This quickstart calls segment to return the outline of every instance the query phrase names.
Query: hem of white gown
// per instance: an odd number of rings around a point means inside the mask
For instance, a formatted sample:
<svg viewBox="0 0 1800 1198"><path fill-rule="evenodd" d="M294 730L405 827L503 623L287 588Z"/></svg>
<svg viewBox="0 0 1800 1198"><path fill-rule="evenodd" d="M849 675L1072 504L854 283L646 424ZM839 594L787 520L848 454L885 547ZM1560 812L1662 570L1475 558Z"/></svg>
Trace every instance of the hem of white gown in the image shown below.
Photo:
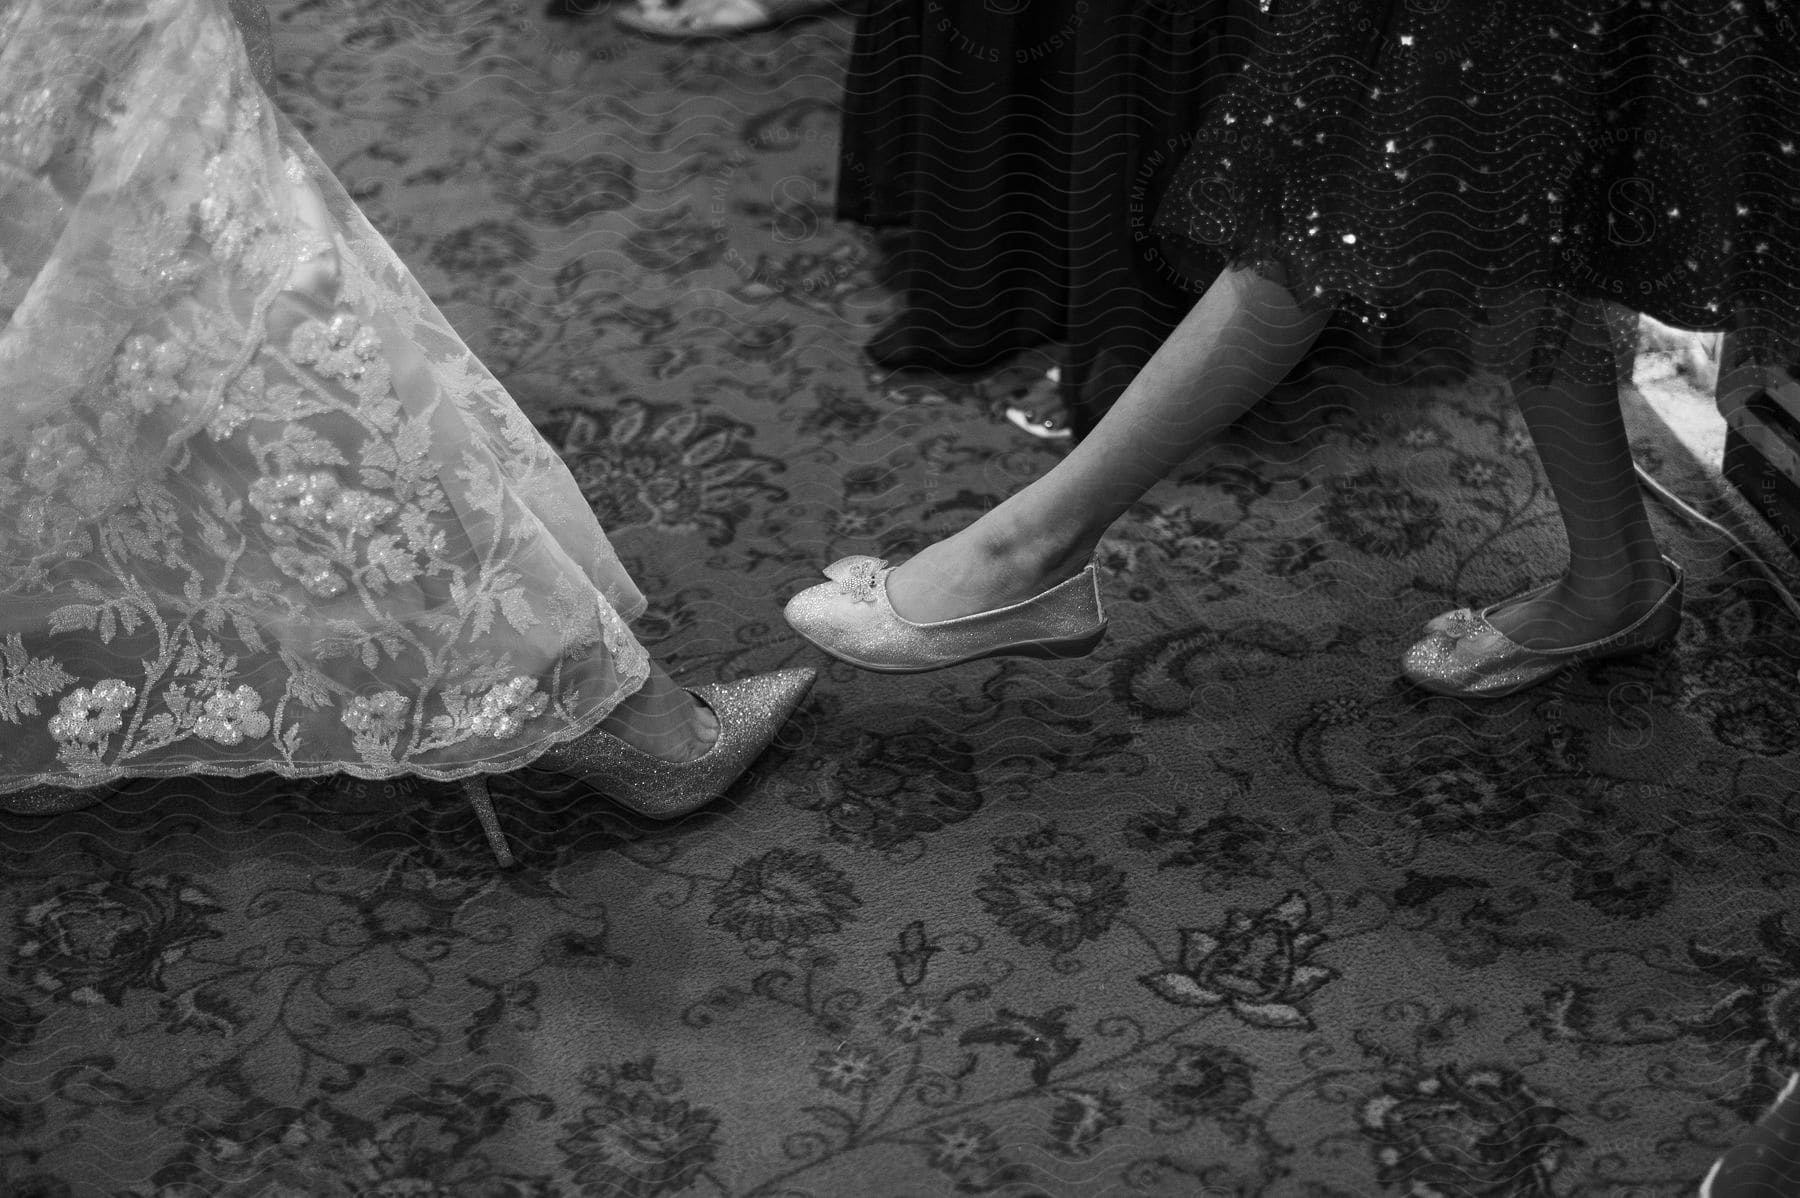
<svg viewBox="0 0 1800 1198"><path fill-rule="evenodd" d="M628 673L627 684L574 723L564 725L542 739L500 755L460 764L440 767L413 763L399 763L389 766L363 761L322 762L315 766L295 766L262 758L237 764L222 761L170 763L166 768L151 764L104 775L90 775L75 782L67 773L35 775L14 785L0 786L0 796L43 785L79 789L97 788L134 780L191 777L245 778L265 773L295 779L345 775L365 781L382 781L403 777L419 777L438 782L455 782L472 776L507 773L524 768L559 746L586 735L605 721L619 704L637 692L649 679L650 657L645 653Z"/></svg>

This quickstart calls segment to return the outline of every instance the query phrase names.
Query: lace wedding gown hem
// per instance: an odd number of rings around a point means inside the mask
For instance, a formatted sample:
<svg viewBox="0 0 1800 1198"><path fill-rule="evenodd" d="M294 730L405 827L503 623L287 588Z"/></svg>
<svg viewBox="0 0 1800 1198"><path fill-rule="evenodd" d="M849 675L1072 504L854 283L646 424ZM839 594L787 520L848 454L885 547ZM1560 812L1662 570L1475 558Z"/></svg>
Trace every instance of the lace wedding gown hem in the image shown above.
<svg viewBox="0 0 1800 1198"><path fill-rule="evenodd" d="M185 774L457 778L516 768L596 725L648 678L649 657L626 625L645 605L568 470L267 96L267 39L259 6L216 0L20 0L0 15L0 570L0 794L37 784L90 786L123 777Z"/></svg>

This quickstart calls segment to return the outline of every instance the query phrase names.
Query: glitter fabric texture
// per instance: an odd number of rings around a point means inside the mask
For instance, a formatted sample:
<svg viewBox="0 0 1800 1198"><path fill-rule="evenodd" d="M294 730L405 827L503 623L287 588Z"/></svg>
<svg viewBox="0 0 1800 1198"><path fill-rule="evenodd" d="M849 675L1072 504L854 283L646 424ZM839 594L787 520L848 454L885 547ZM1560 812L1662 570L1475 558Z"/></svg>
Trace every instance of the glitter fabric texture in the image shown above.
<svg viewBox="0 0 1800 1198"><path fill-rule="evenodd" d="M1372 324L1393 326L1430 313L1466 338L1500 306L1526 300L1539 308L1529 377L1547 382L1568 335L1570 314L1582 299L1608 299L1678 327L1735 332L1735 361L1800 359L1800 29L1790 0L1276 0L1260 20L1258 43L1222 102L1210 110L1155 222L1174 262L1202 288L1219 256L1286 281L1306 307L1342 305Z"/></svg>

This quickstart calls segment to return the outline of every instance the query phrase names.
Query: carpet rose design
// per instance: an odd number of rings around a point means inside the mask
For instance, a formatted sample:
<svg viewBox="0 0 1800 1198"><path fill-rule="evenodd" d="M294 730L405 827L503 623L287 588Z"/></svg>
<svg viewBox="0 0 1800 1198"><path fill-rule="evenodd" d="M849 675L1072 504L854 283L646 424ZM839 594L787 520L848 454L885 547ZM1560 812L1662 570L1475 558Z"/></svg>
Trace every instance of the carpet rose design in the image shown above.
<svg viewBox="0 0 1800 1198"><path fill-rule="evenodd" d="M771 362L782 359L793 346L795 337L795 325L782 319L745 325L729 332L730 346L734 356L745 361Z"/></svg>
<svg viewBox="0 0 1800 1198"><path fill-rule="evenodd" d="M1454 456L1450 469L1450 475L1458 484L1479 491L1490 492L1507 481L1507 472L1503 463L1493 458L1459 453Z"/></svg>
<svg viewBox="0 0 1800 1198"><path fill-rule="evenodd" d="M1527 790L1516 777L1498 776L1486 772L1483 763L1460 764L1413 776L1406 787L1407 815L1428 829L1468 829L1472 821L1505 823L1531 810Z"/></svg>
<svg viewBox="0 0 1800 1198"><path fill-rule="evenodd" d="M814 390L812 403L800 417L799 430L833 441L854 441L875 431L890 413L872 403L861 393L836 384L821 383Z"/></svg>
<svg viewBox="0 0 1800 1198"><path fill-rule="evenodd" d="M948 736L927 719L897 720L894 732L872 731L842 746L837 759L822 764L816 786L817 799L807 805L821 807L831 839L853 847L888 851L969 819L981 811L985 799L976 770L973 747L962 736Z"/></svg>
<svg viewBox="0 0 1800 1198"><path fill-rule="evenodd" d="M823 1050L815 1057L812 1067L820 1085L826 1089L843 1094L860 1094L877 1084L889 1072L890 1067L875 1050L858 1046L844 1046L834 1049Z"/></svg>
<svg viewBox="0 0 1800 1198"><path fill-rule="evenodd" d="M1140 980L1163 999L1179 1006L1199 1008L1224 1007L1246 1022L1257 1027L1313 1030L1311 1017L1299 1004L1339 975L1338 970L1311 962L1311 955L1329 939L1313 922L1310 904L1303 894L1291 891L1282 902L1259 912L1231 908L1223 925L1213 929L1181 928L1177 967L1148 972Z"/></svg>
<svg viewBox="0 0 1800 1198"><path fill-rule="evenodd" d="M612 1067L596 1067L583 1073L582 1086L590 1101L577 1118L562 1125L569 1134L557 1143L584 1193L605 1194L612 1198L653 1198L682 1191L715 1159L720 1121L710 1108L695 1106L678 1097L680 1083L658 1075L653 1058Z"/></svg>
<svg viewBox="0 0 1800 1198"><path fill-rule="evenodd" d="M1053 1091L1057 1101L1051 1112L1049 1147L1058 1155L1074 1160L1090 1158L1099 1150L1106 1132L1125 1123L1123 1104L1118 1095L1106 1091L1072 1088Z"/></svg>
<svg viewBox="0 0 1800 1198"><path fill-rule="evenodd" d="M179 874L121 875L60 888L26 908L20 918L12 965L13 975L56 999L82 1005L119 1002L132 989L164 990L163 971L183 958L194 944L223 936L213 920L226 909L208 889Z"/></svg>
<svg viewBox="0 0 1800 1198"><path fill-rule="evenodd" d="M997 1169L1000 1158L1000 1147L993 1130L988 1124L977 1121L966 1121L930 1130L926 1151L930 1165L946 1174L956 1182L959 1190L984 1188Z"/></svg>
<svg viewBox="0 0 1800 1198"><path fill-rule="evenodd" d="M1134 848L1159 855L1158 869L1191 867L1204 871L1208 879L1269 878L1276 855L1280 829L1268 820L1226 813L1190 826L1187 807L1179 805L1171 811L1146 812L1133 817L1126 825L1127 842Z"/></svg>
<svg viewBox="0 0 1800 1198"><path fill-rule="evenodd" d="M1324 519L1332 537L1364 553L1383 559L1410 558L1432 544L1444 526L1439 504L1407 484L1404 479L1372 465L1355 474L1330 479Z"/></svg>
<svg viewBox="0 0 1800 1198"><path fill-rule="evenodd" d="M458 920L473 899L494 888L492 881L472 876L438 872L424 867L391 872L382 878L379 885L355 897L363 932L372 943L389 944L432 939L447 942L458 937Z"/></svg>
<svg viewBox="0 0 1800 1198"><path fill-rule="evenodd" d="M1676 889L1679 872L1660 843L1666 838L1660 833L1630 835L1617 832L1623 820L1606 818L1611 813L1599 812L1590 826L1568 830L1559 837L1558 852L1575 867L1572 896L1610 918L1641 919L1655 915L1670 901Z"/></svg>
<svg viewBox="0 0 1800 1198"><path fill-rule="evenodd" d="M1781 758L1800 748L1800 725L1791 717L1800 704L1800 688L1791 669L1782 669L1780 661L1755 653L1740 645L1726 646L1713 642L1725 656L1700 672L1681 699L1680 706L1707 721L1714 739L1727 747L1761 757Z"/></svg>
<svg viewBox="0 0 1800 1198"><path fill-rule="evenodd" d="M1706 974L1732 988L1707 1010L1680 1020L1686 1031L1702 1040L1731 1047L1741 1053L1745 1073L1728 1100L1733 1110L1746 1120L1760 1117L1793 1070L1800 1069L1800 935L1790 929L1791 913L1777 911L1764 914L1754 925L1758 951L1734 951L1697 942L1688 945L1689 960Z"/></svg>
<svg viewBox="0 0 1800 1198"><path fill-rule="evenodd" d="M535 245L529 233L510 221L484 220L457 230L440 238L429 252L431 260L448 273L479 277L509 270L529 260L535 253Z"/></svg>
<svg viewBox="0 0 1800 1198"><path fill-rule="evenodd" d="M1745 596L1711 607L1690 602L1685 610L1679 641L1687 668L1678 682L1676 706L1707 723L1714 739L1730 749L1760 757L1781 758L1800 748L1800 728L1790 716L1800 702L1800 685L1783 649L1791 626L1785 615L1769 616L1776 608L1772 601Z"/></svg>
<svg viewBox="0 0 1800 1198"><path fill-rule="evenodd" d="M741 940L788 946L801 946L824 934L837 932L856 919L860 902L847 875L816 853L777 848L741 863L715 891L710 923L728 931Z"/></svg>
<svg viewBox="0 0 1800 1198"><path fill-rule="evenodd" d="M1025 836L1002 838L994 844L995 868L983 877L975 895L1000 925L1026 946L1041 945L1061 954L1103 934L1128 901L1124 873L1084 851L1085 841L1077 835L1060 833L1051 825Z"/></svg>
<svg viewBox="0 0 1800 1198"><path fill-rule="evenodd" d="M629 207L637 199L636 166L631 160L604 152L573 159L548 154L536 160L518 185L516 202L524 215L562 225L573 224L591 214L609 212Z"/></svg>
<svg viewBox="0 0 1800 1198"><path fill-rule="evenodd" d="M743 278L732 290L733 297L750 304L784 303L841 318L852 315L851 302L863 287L861 253L846 242L824 252L803 252L775 255L759 252L753 264L735 263ZM803 205L745 213L763 216L772 232L791 234L811 223L813 212Z"/></svg>
<svg viewBox="0 0 1800 1198"><path fill-rule="evenodd" d="M1553 1179L1581 1141L1560 1125L1568 1114L1535 1093L1519 1073L1506 1068L1445 1066L1428 1074L1385 1082L1382 1093L1366 1101L1361 1116L1362 1129L1372 1144L1378 1179L1412 1198L1473 1198L1490 1195L1512 1198L1554 1198Z"/></svg>
<svg viewBox="0 0 1800 1198"><path fill-rule="evenodd" d="M184 989L162 999L160 1006L165 1028L170 1033L192 1031L207 1035L231 1036L247 1022L248 1016L244 1009L223 992L223 988L208 983Z"/></svg>
<svg viewBox="0 0 1800 1198"><path fill-rule="evenodd" d="M1239 1112L1252 1099L1254 1066L1240 1054L1226 1047L1210 1044L1182 1044L1176 1046L1173 1056L1159 1068L1156 1080L1149 1089L1150 1096L1169 1114L1185 1118L1217 1117Z"/></svg>
<svg viewBox="0 0 1800 1198"><path fill-rule="evenodd" d="M752 430L741 422L685 404L625 400L611 410L559 409L551 413L542 429L562 455L609 535L644 526L662 532L701 532L715 548L734 541L740 523L768 505L785 502L788 493L768 478L786 468L779 460L749 452Z"/></svg>
<svg viewBox="0 0 1800 1198"><path fill-rule="evenodd" d="M1015 1056L1031 1063L1031 1083L1038 1087L1046 1086L1057 1066L1070 1059L1079 1051L1083 1039L1069 1034L1067 1017L1073 1008L1062 1005L1036 1016L1000 1007L992 1020L971 1028L958 1039L961 1045L999 1045L1012 1047Z"/></svg>
<svg viewBox="0 0 1800 1198"><path fill-rule="evenodd" d="M1791 687L1764 687L1753 693L1740 694L1717 704L1713 712L1713 734L1723 745L1764 756L1781 757L1791 753L1800 741L1792 715L1800 703L1800 695Z"/></svg>
<svg viewBox="0 0 1800 1198"><path fill-rule="evenodd" d="M905 1041L914 1041L926 1036L941 1037L952 1018L941 1009L918 998L907 998L887 1001L876 1013L888 1034Z"/></svg>
<svg viewBox="0 0 1800 1198"><path fill-rule="evenodd" d="M164 1192L218 1198L255 1198L272 1195L318 1198L363 1198L367 1196L433 1195L445 1198L483 1198L498 1194L528 1198L549 1198L553 1192L545 1176L511 1172L496 1164L492 1141L521 1113L542 1117L543 1099L520 1094L487 1070L464 1082L433 1081L421 1092L392 1099L369 1117L358 1116L325 1099L315 1099L299 1110L255 1099L218 1122L187 1128L187 1148L158 1175Z"/></svg>
<svg viewBox="0 0 1800 1198"><path fill-rule="evenodd" d="M1238 573L1245 565L1246 547L1234 539L1232 527L1202 517L1187 505L1164 507L1145 505L1145 515L1139 520L1125 524L1124 531L1148 549L1155 547L1167 561L1179 561L1181 571L1219 579Z"/></svg>
<svg viewBox="0 0 1800 1198"><path fill-rule="evenodd" d="M1539 812L1548 798L1543 778L1558 771L1558 765L1545 745L1523 736L1459 746L1454 753L1447 752L1435 729L1407 724L1391 744L1375 744L1383 784L1357 796L1357 802L1378 805L1406 823L1436 835L1475 838L1512 828Z"/></svg>
<svg viewBox="0 0 1800 1198"><path fill-rule="evenodd" d="M726 241L716 235L716 229L704 218L692 215L683 207L662 216L640 215L637 228L624 243L623 249L632 261L648 272L684 275L707 269L718 263L727 253Z"/></svg>

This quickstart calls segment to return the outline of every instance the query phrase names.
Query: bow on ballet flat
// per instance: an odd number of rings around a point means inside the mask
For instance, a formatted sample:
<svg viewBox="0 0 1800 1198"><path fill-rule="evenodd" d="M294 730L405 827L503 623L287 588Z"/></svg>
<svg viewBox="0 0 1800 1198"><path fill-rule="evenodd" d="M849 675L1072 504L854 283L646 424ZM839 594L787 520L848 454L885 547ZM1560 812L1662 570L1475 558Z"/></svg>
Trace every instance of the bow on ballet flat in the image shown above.
<svg viewBox="0 0 1800 1198"><path fill-rule="evenodd" d="M887 566L886 560L867 556L851 556L839 560L824 568L825 576L838 584L841 591L847 596L859 602L874 603L876 596L876 580L881 570Z"/></svg>

